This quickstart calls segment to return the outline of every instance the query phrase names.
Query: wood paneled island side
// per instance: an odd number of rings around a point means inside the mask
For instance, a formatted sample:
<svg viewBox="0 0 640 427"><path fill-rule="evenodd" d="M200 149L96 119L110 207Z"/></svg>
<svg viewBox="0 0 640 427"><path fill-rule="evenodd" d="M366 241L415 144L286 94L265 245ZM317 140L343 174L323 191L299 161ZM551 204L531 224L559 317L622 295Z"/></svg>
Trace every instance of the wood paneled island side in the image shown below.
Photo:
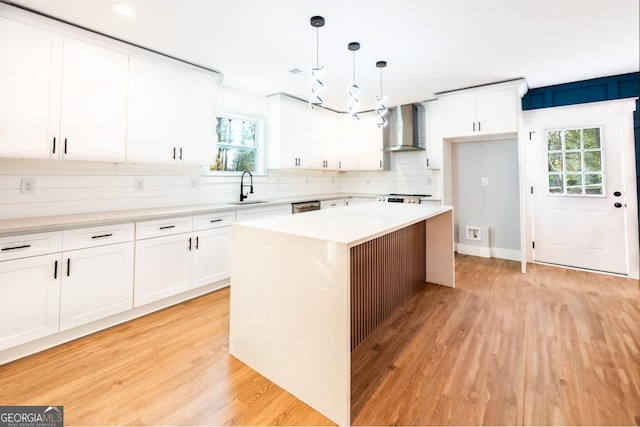
<svg viewBox="0 0 640 427"><path fill-rule="evenodd" d="M443 206L371 203L234 224L232 231L232 255L230 325L230 353L338 424L348 425L350 420L350 352L389 314L410 296L422 283L427 282L453 287L455 283L453 243L453 212L451 207Z"/></svg>

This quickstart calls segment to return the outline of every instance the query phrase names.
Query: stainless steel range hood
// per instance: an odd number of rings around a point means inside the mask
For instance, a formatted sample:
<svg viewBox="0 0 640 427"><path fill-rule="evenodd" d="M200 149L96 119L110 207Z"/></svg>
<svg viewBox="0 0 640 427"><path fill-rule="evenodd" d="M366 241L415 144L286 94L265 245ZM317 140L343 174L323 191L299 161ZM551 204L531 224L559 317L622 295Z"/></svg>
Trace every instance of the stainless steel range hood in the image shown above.
<svg viewBox="0 0 640 427"><path fill-rule="evenodd" d="M389 109L388 124L384 129L383 133L384 143L384 151L392 152L401 151L413 151L424 150L423 146L424 136L423 138L424 126L419 125L424 122L424 107L420 104L406 104Z"/></svg>

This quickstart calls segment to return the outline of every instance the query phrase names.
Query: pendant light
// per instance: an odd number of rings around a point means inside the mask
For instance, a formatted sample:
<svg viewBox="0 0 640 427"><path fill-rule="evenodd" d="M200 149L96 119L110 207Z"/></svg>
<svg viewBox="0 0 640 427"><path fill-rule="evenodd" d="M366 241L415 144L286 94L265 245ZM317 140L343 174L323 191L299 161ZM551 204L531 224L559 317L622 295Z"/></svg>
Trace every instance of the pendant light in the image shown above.
<svg viewBox="0 0 640 427"><path fill-rule="evenodd" d="M310 85L311 95L309 99L309 105L311 109L314 106L324 106L324 101L319 95L324 91L325 87L323 83L320 79L320 77L324 72L324 67L319 65L318 56L319 58L319 28L324 26L326 20L321 16L314 16L309 20L312 27L316 28L316 63L315 67L311 66L311 81Z"/></svg>
<svg viewBox="0 0 640 427"><path fill-rule="evenodd" d="M348 102L348 108L349 114L357 119L359 119L357 112L360 106L360 102L357 98L360 92L360 87L356 84L355 61L355 52L360 49L360 44L357 42L352 42L348 44L348 50L353 52L353 79L351 84L348 88L349 101Z"/></svg>
<svg viewBox="0 0 640 427"><path fill-rule="evenodd" d="M376 97L376 103L375 112L377 116L377 124L379 128L387 126L388 122L386 116L388 109L384 104L387 98L387 97L382 98L382 69L386 67L387 64L385 60L376 62L376 67L380 69L380 95Z"/></svg>

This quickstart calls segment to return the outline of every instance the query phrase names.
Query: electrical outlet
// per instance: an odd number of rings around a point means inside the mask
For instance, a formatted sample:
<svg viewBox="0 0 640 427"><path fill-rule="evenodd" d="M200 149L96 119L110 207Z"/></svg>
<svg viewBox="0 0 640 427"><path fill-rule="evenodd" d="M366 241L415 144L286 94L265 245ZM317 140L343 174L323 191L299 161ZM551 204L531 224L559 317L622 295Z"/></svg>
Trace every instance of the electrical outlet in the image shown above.
<svg viewBox="0 0 640 427"><path fill-rule="evenodd" d="M21 179L20 192L22 194L33 194L35 191L35 179L33 178L23 178Z"/></svg>
<svg viewBox="0 0 640 427"><path fill-rule="evenodd" d="M143 191L144 189L144 179L138 178L139 179L135 179L135 181L134 186L136 191Z"/></svg>
<svg viewBox="0 0 640 427"><path fill-rule="evenodd" d="M190 182L189 187L192 189L198 189L200 186L200 182L199 178L192 178L194 177L190 178Z"/></svg>

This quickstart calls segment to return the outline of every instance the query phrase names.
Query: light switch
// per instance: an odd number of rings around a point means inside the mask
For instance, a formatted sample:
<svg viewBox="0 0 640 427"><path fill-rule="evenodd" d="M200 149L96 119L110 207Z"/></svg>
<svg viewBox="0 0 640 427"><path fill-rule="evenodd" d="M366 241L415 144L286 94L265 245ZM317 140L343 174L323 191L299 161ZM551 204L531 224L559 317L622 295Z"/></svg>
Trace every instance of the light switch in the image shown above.
<svg viewBox="0 0 640 427"><path fill-rule="evenodd" d="M482 177L481 180L481 186L488 186L488 178L486 177Z"/></svg>

